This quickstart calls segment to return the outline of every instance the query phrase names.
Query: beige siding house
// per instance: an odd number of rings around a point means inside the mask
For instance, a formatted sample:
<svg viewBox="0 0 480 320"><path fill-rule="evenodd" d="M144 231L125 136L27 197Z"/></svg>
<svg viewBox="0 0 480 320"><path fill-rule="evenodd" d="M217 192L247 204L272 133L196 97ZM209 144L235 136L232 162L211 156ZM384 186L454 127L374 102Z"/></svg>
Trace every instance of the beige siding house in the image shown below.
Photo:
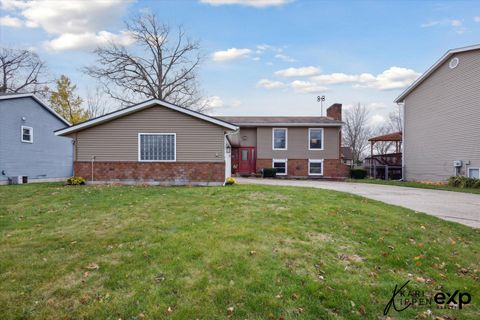
<svg viewBox="0 0 480 320"><path fill-rule="evenodd" d="M454 175L464 175L478 178L480 165L480 45L450 50L397 98L395 102L404 104L404 132L403 136L404 156L404 176L405 180L430 181L443 181Z"/></svg>
<svg viewBox="0 0 480 320"><path fill-rule="evenodd" d="M342 104L333 104L327 111L327 117L220 117L221 119L235 124L240 127L240 131L235 134L227 136L232 147L232 174L243 175L259 174L263 168L277 168L277 176L296 178L329 178L338 179L345 178L348 174L348 167L342 162L340 150L342 121Z"/></svg>
<svg viewBox="0 0 480 320"><path fill-rule="evenodd" d="M222 184L230 174L229 154L227 155L227 141L226 136L238 130L237 126L215 118L158 100L154 99L57 131L57 135L71 137L74 142L74 174L85 178L91 182L105 182L163 184Z"/></svg>
<svg viewBox="0 0 480 320"><path fill-rule="evenodd" d="M252 175L260 173L263 168L276 168L279 176L300 178L343 178L348 174L347 167L342 163L340 154L341 128L341 104L335 104L327 110L327 117L229 117L215 118L158 100L153 99L64 129L58 130L55 134L72 138L74 142L74 174L85 178L91 183L113 182L118 183L177 184L223 184L226 178L233 174Z"/></svg>

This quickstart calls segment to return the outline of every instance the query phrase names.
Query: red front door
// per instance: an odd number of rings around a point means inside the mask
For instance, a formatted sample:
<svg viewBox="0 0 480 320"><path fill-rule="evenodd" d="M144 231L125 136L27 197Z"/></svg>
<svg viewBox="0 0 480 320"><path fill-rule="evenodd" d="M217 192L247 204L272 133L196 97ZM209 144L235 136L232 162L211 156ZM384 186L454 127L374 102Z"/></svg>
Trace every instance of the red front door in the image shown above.
<svg viewBox="0 0 480 320"><path fill-rule="evenodd" d="M250 174L255 173L256 157L255 151L255 147L241 147L237 149L238 165L238 173L241 174Z"/></svg>

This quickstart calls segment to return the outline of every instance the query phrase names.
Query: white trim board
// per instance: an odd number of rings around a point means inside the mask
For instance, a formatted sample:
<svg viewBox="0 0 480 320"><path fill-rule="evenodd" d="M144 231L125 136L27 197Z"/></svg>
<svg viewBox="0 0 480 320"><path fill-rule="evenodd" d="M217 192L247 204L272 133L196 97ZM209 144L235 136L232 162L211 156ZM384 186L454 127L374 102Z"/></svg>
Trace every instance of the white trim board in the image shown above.
<svg viewBox="0 0 480 320"><path fill-rule="evenodd" d="M240 129L236 126L227 122L181 107L156 99L151 99L139 104L135 105L92 119L67 128L55 131L55 135L67 135L91 127L101 124L126 115L151 107L157 105L189 115L231 130L236 130Z"/></svg>

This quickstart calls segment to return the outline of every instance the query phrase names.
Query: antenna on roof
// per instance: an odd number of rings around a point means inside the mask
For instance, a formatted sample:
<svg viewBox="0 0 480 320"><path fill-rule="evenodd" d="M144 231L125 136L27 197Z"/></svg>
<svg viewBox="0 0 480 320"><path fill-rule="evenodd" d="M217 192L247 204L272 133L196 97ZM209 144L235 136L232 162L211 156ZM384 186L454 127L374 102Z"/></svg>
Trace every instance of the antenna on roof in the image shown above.
<svg viewBox="0 0 480 320"><path fill-rule="evenodd" d="M321 95L323 96L317 96L317 102L320 102L321 104L321 116L323 116L323 103L325 100L325 95Z"/></svg>

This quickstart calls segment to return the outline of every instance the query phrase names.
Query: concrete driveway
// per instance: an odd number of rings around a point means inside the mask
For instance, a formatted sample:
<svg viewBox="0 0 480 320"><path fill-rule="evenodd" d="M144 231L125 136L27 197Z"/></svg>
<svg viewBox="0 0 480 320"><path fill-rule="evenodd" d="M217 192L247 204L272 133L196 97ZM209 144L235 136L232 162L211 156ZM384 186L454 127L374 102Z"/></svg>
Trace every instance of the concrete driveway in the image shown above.
<svg viewBox="0 0 480 320"><path fill-rule="evenodd" d="M252 184L273 185L320 188L350 193L387 203L400 206L438 217L445 220L452 221L476 228L480 228L480 195L465 193L446 191L383 185L329 181L295 180L269 179L249 178L235 178L239 184Z"/></svg>

